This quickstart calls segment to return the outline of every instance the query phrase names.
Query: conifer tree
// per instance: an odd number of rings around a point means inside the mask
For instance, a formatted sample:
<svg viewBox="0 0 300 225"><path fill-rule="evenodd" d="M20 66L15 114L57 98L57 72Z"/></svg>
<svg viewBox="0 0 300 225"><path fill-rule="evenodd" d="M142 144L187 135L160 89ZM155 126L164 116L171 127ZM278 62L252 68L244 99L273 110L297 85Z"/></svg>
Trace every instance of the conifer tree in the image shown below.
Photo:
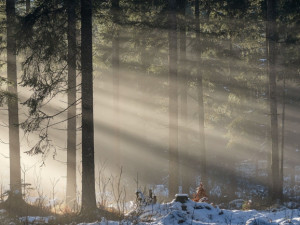
<svg viewBox="0 0 300 225"><path fill-rule="evenodd" d="M18 100L17 77L16 54L16 40L15 33L16 23L15 0L6 0L7 31L7 75L9 83L8 91L13 97L8 102L9 131L9 141L10 163L10 189L12 194L17 194L18 198L22 197L21 190L21 175L20 152L19 129L19 123Z"/></svg>
<svg viewBox="0 0 300 225"><path fill-rule="evenodd" d="M271 116L271 139L272 143L271 160L271 168L272 192L271 196L273 201L278 200L276 199L281 199L282 193L280 193L280 188L279 165L280 167L279 160L278 135L278 128L277 105L276 82L276 38L277 34L276 19L276 0L267 0L267 24L266 29L267 47L268 65L269 87L270 114Z"/></svg>
<svg viewBox="0 0 300 225"><path fill-rule="evenodd" d="M66 200L70 207L74 206L76 198L76 11L75 13L77 1L71 0L67 0L66 5L67 5L68 23L67 31L68 45L68 55L67 59L68 69L68 94L68 111L67 132L67 175Z"/></svg>
<svg viewBox="0 0 300 225"><path fill-rule="evenodd" d="M93 73L92 40L92 0L81 0L81 59L82 81L82 197L81 214L84 215L92 213L97 209L96 203L95 186L95 173L94 150L94 137L93 102Z"/></svg>

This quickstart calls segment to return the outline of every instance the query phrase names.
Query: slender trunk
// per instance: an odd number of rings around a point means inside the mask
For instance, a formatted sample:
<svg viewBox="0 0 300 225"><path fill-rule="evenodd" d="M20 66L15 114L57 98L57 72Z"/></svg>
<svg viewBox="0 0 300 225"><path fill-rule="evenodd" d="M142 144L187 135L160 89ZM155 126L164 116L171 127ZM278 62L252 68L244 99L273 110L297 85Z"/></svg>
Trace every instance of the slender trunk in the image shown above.
<svg viewBox="0 0 300 225"><path fill-rule="evenodd" d="M296 197L296 185L295 187L296 183L296 178L295 180L296 172L296 165L295 167L294 162L292 162L290 166L291 182L291 186L292 190L291 197Z"/></svg>
<svg viewBox="0 0 300 225"><path fill-rule="evenodd" d="M119 12L119 0L113 0L112 3L112 7L113 21L115 24L115 26L112 41L112 59L113 81L113 87L114 113L114 119L115 135L114 133L115 140L114 144L115 144L114 148L115 152L115 162L117 167L121 169L121 162L120 141L120 120L119 99L119 82L120 78L119 69L120 65L119 50L119 30L118 26L119 20L118 22Z"/></svg>
<svg viewBox="0 0 300 225"><path fill-rule="evenodd" d="M281 195L279 187L280 183L279 172L279 160L278 137L278 128L277 107L276 84L276 70L275 66L276 54L276 41L275 43L276 35L276 18L275 11L276 5L275 7L276 1L274 0L267 0L267 25L266 29L267 35L268 66L269 84L270 111L271 117L271 128L272 150L271 164L272 178L272 199L273 201L277 200L280 195Z"/></svg>
<svg viewBox="0 0 300 225"><path fill-rule="evenodd" d="M67 3L68 25L67 35L68 41L68 103L68 110L67 135L67 181L66 200L69 207L74 207L76 202L76 18L75 5L76 3L72 0L68 0Z"/></svg>
<svg viewBox="0 0 300 225"><path fill-rule="evenodd" d="M30 10L31 6L30 0L26 0L26 14L28 14Z"/></svg>
<svg viewBox="0 0 300 225"><path fill-rule="evenodd" d="M199 155L201 180L205 187L207 185L206 164L206 154L205 143L204 122L204 112L203 91L203 79L201 70L200 65L201 52L200 45L200 28L199 7L199 0L196 0L195 10L195 14L196 18L195 19L196 33L197 49L199 61L196 62L197 73L197 77L198 99L198 105L199 127Z"/></svg>
<svg viewBox="0 0 300 225"><path fill-rule="evenodd" d="M186 57L186 28L185 13L186 1L184 0L180 2L181 5L179 6L181 10L180 13L181 18L180 19L180 66L181 64L180 76L181 86L180 84L181 92L181 130L181 149L183 157L182 158L182 169L181 173L182 181L182 189L183 193L190 194L190 185L192 182L191 177L190 162L189 151L187 143L187 75L186 62L187 64Z"/></svg>
<svg viewBox="0 0 300 225"><path fill-rule="evenodd" d="M96 204L95 189L95 174L94 151L94 132L93 109L93 76L92 43L92 0L81 0L81 58L82 80L82 204L81 213L83 214L90 213L97 208Z"/></svg>
<svg viewBox="0 0 300 225"><path fill-rule="evenodd" d="M238 165L238 161L233 157L230 162L228 166L227 175L228 186L227 191L228 191L227 195L228 195L231 200L232 198L232 200L236 198L235 194L237 189L238 189L238 174L236 170L236 166ZM231 58L233 54L233 46L232 42L233 42L232 34L233 33L229 32L229 52L230 56L228 59L228 79L229 83L228 85L229 89L231 88L230 86L232 78L232 64L233 58Z"/></svg>
<svg viewBox="0 0 300 225"><path fill-rule="evenodd" d="M280 191L281 195L280 195L282 202L283 200L283 193L284 175L284 149L285 139L284 135L285 123L285 85L286 87L285 80L285 74L284 75L283 80L283 84L282 101L282 129L281 136L282 134L281 145L281 149L280 166Z"/></svg>
<svg viewBox="0 0 300 225"><path fill-rule="evenodd" d="M6 3L7 25L7 75L8 79L11 83L8 87L9 93L13 95L13 99L10 99L8 103L9 130L9 141L10 163L10 189L13 194L19 193L21 199L21 177L20 154L19 129L18 106L17 80L16 55L16 42L14 30L15 30L15 21L16 17L15 10L15 0L7 0Z"/></svg>
<svg viewBox="0 0 300 225"><path fill-rule="evenodd" d="M178 164L178 108L177 77L177 29L176 6L176 0L169 0L169 8L168 17L169 29L168 33L169 49L169 198L173 198L178 191L178 175L179 171Z"/></svg>

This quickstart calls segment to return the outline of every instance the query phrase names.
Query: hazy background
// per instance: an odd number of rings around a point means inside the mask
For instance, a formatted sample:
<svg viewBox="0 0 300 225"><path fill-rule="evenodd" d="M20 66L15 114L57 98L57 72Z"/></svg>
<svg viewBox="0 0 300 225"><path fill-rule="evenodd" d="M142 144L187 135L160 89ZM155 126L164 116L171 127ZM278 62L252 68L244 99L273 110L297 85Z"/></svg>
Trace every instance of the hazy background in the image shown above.
<svg viewBox="0 0 300 225"><path fill-rule="evenodd" d="M227 196L233 181L238 185L236 196L243 196L248 189L259 190L266 183L268 160L271 149L269 131L270 125L265 34L265 25L264 21L224 20L215 18L203 25L201 32L201 41L202 49L200 66L203 77L205 117L205 132L209 183L207 188L211 196ZM120 30L120 97L119 102L120 116L117 121L114 112L114 92L111 62L111 48L112 24L108 22L103 26L102 19L94 16L94 106L96 170L105 163L105 177L118 176L120 168L115 165L116 159L114 127L119 119L121 132L120 139L121 161L123 173L123 183L127 189L128 196L133 197L137 185L136 180L138 175L138 185L151 187L161 184L166 185L168 176L168 47L167 30L157 26L148 28L124 24ZM285 99L286 104L284 138L285 136L284 158L285 192L296 188L300 181L300 146L299 81L299 67L287 63L295 56L299 63L299 45L283 45L277 63L279 72L277 82L279 138L281 140L283 78L282 74L286 74ZM26 171L26 181L34 187L38 182L36 177L41 176L41 183L46 195L50 193L55 179L59 181L56 187L57 197L64 200L66 181L66 122L50 128L50 138L57 151L52 149L44 160L40 155L30 156L22 153L22 169ZM179 63L179 72L184 66L188 72L188 95L187 144L183 146L180 140L182 132L179 127L179 157L184 157L185 151L189 150L192 155L196 155L199 144L198 106L195 62L198 61L199 53L194 50L195 34L192 29L187 34L187 63ZM0 142L0 181L7 190L9 186L9 158L8 145ZM66 95L59 95L45 107L45 111L55 113L68 105ZM1 122L0 137L3 142L8 142L7 113L5 106L0 110ZM21 152L29 150L37 140L36 133L25 136L21 131ZM80 193L80 166L81 150L80 115L78 121L78 159L78 190ZM21 103L30 95L30 91L19 87L19 96ZM216 35L213 30L223 30L232 34L231 38L226 35ZM20 119L24 120L27 109L21 106ZM52 122L63 120L67 117L65 112ZM179 90L179 126L181 121L180 116L180 87ZM138 20L144 18L142 13L134 19ZM1 71L5 78L5 66ZM296 183L292 186L293 178ZM80 104L77 111L80 113Z"/></svg>

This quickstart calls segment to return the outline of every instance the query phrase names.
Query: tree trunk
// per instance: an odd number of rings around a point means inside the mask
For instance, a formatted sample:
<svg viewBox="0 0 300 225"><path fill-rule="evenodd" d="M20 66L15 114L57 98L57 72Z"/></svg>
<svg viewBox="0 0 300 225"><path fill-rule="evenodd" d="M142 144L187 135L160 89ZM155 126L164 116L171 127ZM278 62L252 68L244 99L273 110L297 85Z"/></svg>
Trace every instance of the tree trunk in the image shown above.
<svg viewBox="0 0 300 225"><path fill-rule="evenodd" d="M120 65L119 50L119 19L118 21L119 13L119 0L113 0L112 3L112 10L114 26L114 30L112 40L112 59L113 81L113 92L114 114L114 123L115 135L114 133L115 140L114 144L115 144L114 148L115 152L115 162L117 167L121 169L121 162L120 141L120 120L119 99L119 82L120 78L119 69Z"/></svg>
<svg viewBox="0 0 300 225"><path fill-rule="evenodd" d="M30 0L26 0L26 14L28 14L30 10L31 7Z"/></svg>
<svg viewBox="0 0 300 225"><path fill-rule="evenodd" d="M82 203L81 214L88 214L97 209L96 203L95 190L95 174L94 151L94 133L93 110L93 81L92 46L92 0L81 0L81 52L82 86Z"/></svg>
<svg viewBox="0 0 300 225"><path fill-rule="evenodd" d="M283 74L283 83L282 100L282 131L281 133L282 137L281 142L280 167L280 189L281 197L280 195L282 202L283 200L283 193L284 175L284 150L285 138L284 134L285 130L285 86L286 88L285 79L285 74Z"/></svg>
<svg viewBox="0 0 300 225"><path fill-rule="evenodd" d="M69 207L74 207L76 202L76 18L75 5L76 3L72 0L67 0L68 27L67 33L68 43L68 97L68 107L67 138L67 181L66 200Z"/></svg>
<svg viewBox="0 0 300 225"><path fill-rule="evenodd" d="M278 137L278 128L277 107L276 84L276 70L275 66L276 52L276 14L275 10L276 6L276 0L267 0L267 24L266 31L268 59L268 64L269 86L270 109L271 119L271 128L272 150L271 162L272 184L272 200L274 201L278 199L281 195L279 187L280 183L279 172L279 160Z"/></svg>
<svg viewBox="0 0 300 225"><path fill-rule="evenodd" d="M179 1L180 15L180 80L181 86L180 84L181 100L181 136L180 134L181 140L181 151L182 157L181 161L182 167L181 171L182 189L183 193L190 194L190 186L192 182L191 177L190 155L189 152L187 140L187 77L186 44L186 28L185 13L186 1L184 0Z"/></svg>
<svg viewBox="0 0 300 225"><path fill-rule="evenodd" d="M199 7L199 0L196 0L195 4L195 13L196 19L195 23L196 29L196 34L197 50L199 61L198 61L196 66L197 70L197 77L198 99L198 105L199 127L199 144L200 168L201 180L205 187L207 186L206 165L206 154L205 143L204 122L204 112L203 91L203 87L202 74L200 66L201 53L200 44L200 28Z"/></svg>
<svg viewBox="0 0 300 225"><path fill-rule="evenodd" d="M10 162L10 189L12 194L22 199L21 190L21 178L20 155L19 128L18 107L17 79L16 56L16 50L15 27L15 0L7 0L6 3L7 25L7 73L8 81L12 83L8 87L9 93L13 95L13 99L8 100L9 133L9 140Z"/></svg>
<svg viewBox="0 0 300 225"><path fill-rule="evenodd" d="M177 77L177 29L176 6L176 0L169 0L168 22L169 24L168 38L169 42L169 198L173 198L178 191L178 175L179 171L178 164L178 108Z"/></svg>
<svg viewBox="0 0 300 225"><path fill-rule="evenodd" d="M228 184L227 188L226 193L230 199L234 200L236 198L235 194L238 189L238 180L239 180L238 176L238 172L236 169L237 166L239 161L234 157L233 157L228 165L227 170L227 184ZM230 57L228 57L228 77L229 81L228 88L231 89L232 73L232 61L234 60L233 55L233 43L232 32L229 32L229 53Z"/></svg>

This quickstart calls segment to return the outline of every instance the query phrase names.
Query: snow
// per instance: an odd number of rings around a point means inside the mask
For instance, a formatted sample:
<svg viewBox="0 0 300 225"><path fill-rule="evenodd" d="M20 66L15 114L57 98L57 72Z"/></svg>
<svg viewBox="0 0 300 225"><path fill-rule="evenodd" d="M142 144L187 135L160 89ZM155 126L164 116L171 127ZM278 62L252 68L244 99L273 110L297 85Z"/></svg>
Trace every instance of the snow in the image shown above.
<svg viewBox="0 0 300 225"><path fill-rule="evenodd" d="M35 216L37 217L33 216L27 216L25 217L21 217L20 220L22 223L27 224L47 224L54 220L55 218L53 216L43 217Z"/></svg>
<svg viewBox="0 0 300 225"><path fill-rule="evenodd" d="M229 208L235 208L233 209L221 209L217 206L203 202L195 202L189 199L185 203L181 203L174 200L172 202L152 204L146 201L137 205L131 202L136 208L124 216L126 218L122 221L107 221L104 217L100 221L96 221L92 223L80 223L76 225L132 225L136 224L143 225L191 225L189 224L198 225L250 225L300 225L300 205L295 209L290 209L282 206L268 210L235 210L247 203L242 199L237 199L231 202ZM33 225L38 224L54 224L56 218L52 216L46 217L36 217L28 216L19 218L19 221L23 224ZM297 202L289 202L286 206L294 207ZM0 210L0 218L6 214L6 210ZM186 194L179 194L176 196L186 197ZM251 202L249 202L249 206L251 207Z"/></svg>
<svg viewBox="0 0 300 225"><path fill-rule="evenodd" d="M266 62L268 60L263 58L258 60L261 62Z"/></svg>
<svg viewBox="0 0 300 225"><path fill-rule="evenodd" d="M188 194L176 194L175 197L188 197Z"/></svg>
<svg viewBox="0 0 300 225"><path fill-rule="evenodd" d="M229 203L229 207L230 209L234 208L237 209L241 209L243 204L244 204L245 201L242 199L237 199L235 200L234 200L230 202Z"/></svg>
<svg viewBox="0 0 300 225"><path fill-rule="evenodd" d="M221 187L219 186L215 186L209 191L211 192L209 192L211 196L214 196L221 197L222 193Z"/></svg>
<svg viewBox="0 0 300 225"><path fill-rule="evenodd" d="M155 185L153 189L153 191L154 195L158 196L167 197L168 195L168 188L163 185L164 184L158 184L160 185Z"/></svg>
<svg viewBox="0 0 300 225"><path fill-rule="evenodd" d="M103 218L101 222L89 223L81 223L77 225L120 225L120 222L112 221L108 221Z"/></svg>
<svg viewBox="0 0 300 225"><path fill-rule="evenodd" d="M253 210L244 211L240 210L224 210L207 203L197 203L189 200L185 203L173 202L160 204L154 204L143 206L127 214L127 218L121 222L107 221L103 218L101 222L87 223L82 223L79 225L107 225L126 224L131 225L135 224L146 225L178 225L176 224L185 225L191 224L198 225L210 224L213 225L226 225L230 224L235 225L241 224L252 225L282 225L289 224L300 225L300 209L290 209L284 208L280 210L261 211Z"/></svg>

